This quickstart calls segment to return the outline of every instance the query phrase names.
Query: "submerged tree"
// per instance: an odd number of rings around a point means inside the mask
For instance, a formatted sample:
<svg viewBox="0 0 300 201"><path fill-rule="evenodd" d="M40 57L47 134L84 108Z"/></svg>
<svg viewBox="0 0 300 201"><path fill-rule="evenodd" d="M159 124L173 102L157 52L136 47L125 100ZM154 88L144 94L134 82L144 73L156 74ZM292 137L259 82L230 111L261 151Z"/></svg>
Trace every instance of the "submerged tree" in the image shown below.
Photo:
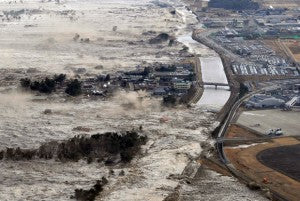
<svg viewBox="0 0 300 201"><path fill-rule="evenodd" d="M247 86L243 83L240 83L240 88L239 97L241 98L246 94L250 91L249 90Z"/></svg>
<svg viewBox="0 0 300 201"><path fill-rule="evenodd" d="M39 90L40 86L40 83L38 81L34 81L34 82L30 84L30 89L36 91L34 90Z"/></svg>
<svg viewBox="0 0 300 201"><path fill-rule="evenodd" d="M163 104L167 106L174 106L176 103L177 99L175 95L168 95L164 97L163 98Z"/></svg>
<svg viewBox="0 0 300 201"><path fill-rule="evenodd" d="M57 75L55 74L53 79L55 79L53 80L57 83L63 83L64 82L66 78L66 74L61 74Z"/></svg>
<svg viewBox="0 0 300 201"><path fill-rule="evenodd" d="M81 94L82 90L81 87L81 83L78 79L74 79L76 80L73 80L68 84L66 89L65 92L70 95L72 96L76 96Z"/></svg>
<svg viewBox="0 0 300 201"><path fill-rule="evenodd" d="M31 80L28 78L22 78L20 81L21 86L24 88L29 88L31 83Z"/></svg>

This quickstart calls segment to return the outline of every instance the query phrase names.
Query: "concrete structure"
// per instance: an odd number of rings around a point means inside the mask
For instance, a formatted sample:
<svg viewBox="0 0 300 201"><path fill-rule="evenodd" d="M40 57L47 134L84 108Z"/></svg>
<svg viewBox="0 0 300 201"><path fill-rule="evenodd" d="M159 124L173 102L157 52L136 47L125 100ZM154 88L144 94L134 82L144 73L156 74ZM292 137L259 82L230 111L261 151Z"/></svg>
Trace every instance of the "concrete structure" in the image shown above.
<svg viewBox="0 0 300 201"><path fill-rule="evenodd" d="M285 102L284 100L267 95L261 94L257 95L255 95L248 100L245 105L246 105L247 108L275 108L284 106Z"/></svg>
<svg viewBox="0 0 300 201"><path fill-rule="evenodd" d="M191 83L189 82L175 82L174 85L174 89L179 90L187 90L191 87Z"/></svg>
<svg viewBox="0 0 300 201"><path fill-rule="evenodd" d="M165 88L161 87L157 87L159 88L156 88L153 90L153 94L156 95L166 95L167 92L166 92Z"/></svg>
<svg viewBox="0 0 300 201"><path fill-rule="evenodd" d="M300 136L300 115L299 111L283 111L279 109L273 109L269 110L246 111L244 111L240 116L236 122L257 131L263 134L267 134L267 133L270 129L274 129L281 128L284 136Z"/></svg>
<svg viewBox="0 0 300 201"><path fill-rule="evenodd" d="M300 108L300 96L296 96L294 97L286 103L285 102L285 107L290 108L294 107L299 108Z"/></svg>

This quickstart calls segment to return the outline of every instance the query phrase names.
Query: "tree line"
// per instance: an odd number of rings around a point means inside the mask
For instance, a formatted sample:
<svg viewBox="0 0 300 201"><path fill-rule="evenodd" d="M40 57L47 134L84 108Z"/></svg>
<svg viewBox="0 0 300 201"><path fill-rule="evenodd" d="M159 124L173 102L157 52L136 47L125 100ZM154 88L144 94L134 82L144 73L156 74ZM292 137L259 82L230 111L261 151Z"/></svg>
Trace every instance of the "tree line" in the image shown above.
<svg viewBox="0 0 300 201"><path fill-rule="evenodd" d="M53 92L60 86L61 87L65 86L66 80L66 75L64 74L58 74L60 75L55 75L51 78L47 77L41 80L36 80L34 81L29 78L22 78L20 81L21 87L25 89L29 89L33 91L37 91L41 93L51 94ZM72 96L77 96L81 94L82 92L82 84L78 79L74 79L72 80L68 80L66 86L65 93L66 93Z"/></svg>

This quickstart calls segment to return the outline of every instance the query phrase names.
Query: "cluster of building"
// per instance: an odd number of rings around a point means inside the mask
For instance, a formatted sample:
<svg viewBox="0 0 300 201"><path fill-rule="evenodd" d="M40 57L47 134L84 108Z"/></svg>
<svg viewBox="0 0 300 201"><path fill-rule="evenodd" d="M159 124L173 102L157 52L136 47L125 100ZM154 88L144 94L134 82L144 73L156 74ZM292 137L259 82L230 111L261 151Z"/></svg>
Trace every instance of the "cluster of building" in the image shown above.
<svg viewBox="0 0 300 201"><path fill-rule="evenodd" d="M191 64L166 65L160 65L151 67L147 67L142 70L137 70L129 72L126 72L120 75L121 82L126 82L126 86L131 90L146 90L150 92L154 95L162 95L173 94L179 96L187 92L190 88L195 78L193 67Z"/></svg>
<svg viewBox="0 0 300 201"><path fill-rule="evenodd" d="M294 108L300 108L300 84L291 84L293 85L288 85L279 89L265 92L265 93L253 95L249 100L245 102L245 107L249 109L271 108L282 108L286 110L288 110Z"/></svg>
<svg viewBox="0 0 300 201"><path fill-rule="evenodd" d="M283 16L279 15L281 16L277 16L258 18L255 19L257 23L261 26L274 27L287 27L291 26L296 27L300 27L300 20L294 17L288 17L284 15Z"/></svg>
<svg viewBox="0 0 300 201"><path fill-rule="evenodd" d="M266 32L270 28L275 28L286 29L300 27L300 22L298 10L289 10L278 8L266 8L268 9L248 10L244 10L240 12L238 17L236 14L232 15L228 15L223 17L218 17L208 18L202 23L208 28L222 28L226 27L237 28L244 28L249 26L253 26L248 18L254 19L255 25L257 25L261 28L265 29Z"/></svg>
<svg viewBox="0 0 300 201"><path fill-rule="evenodd" d="M299 69L294 67L287 67L269 66L265 67L264 65L257 63L245 63L247 64L241 63L233 63L232 65L232 69L234 73L234 74L243 75L270 75L274 76L276 75L295 76L299 76Z"/></svg>
<svg viewBox="0 0 300 201"><path fill-rule="evenodd" d="M217 19L208 19L203 22L204 26L208 28L222 28L226 27L243 28L245 24L248 21L241 19L227 18L223 19L219 18Z"/></svg>
<svg viewBox="0 0 300 201"><path fill-rule="evenodd" d="M280 14L276 15L262 16L257 16L255 20L258 26L259 24L261 34L265 37L283 37L291 35L295 35L299 34L300 28L300 21L299 16L295 15Z"/></svg>
<svg viewBox="0 0 300 201"><path fill-rule="evenodd" d="M245 103L246 108L274 108L283 107L285 103L286 102L282 99L273 97L274 96L263 94L258 94L253 96Z"/></svg>
<svg viewBox="0 0 300 201"><path fill-rule="evenodd" d="M194 70L192 64L184 64L168 65L158 64L153 66L143 68L139 67L135 70L127 72L120 71L113 75L100 75L96 77L86 79L83 83L83 87L87 94L104 96L108 93L111 92L120 87L125 88L132 91L145 90L149 92L153 95L162 96L167 95L171 95L181 96L188 91L195 80L195 75Z"/></svg>
<svg viewBox="0 0 300 201"><path fill-rule="evenodd" d="M233 73L240 75L268 75L273 76L277 75L294 76L299 76L299 69L293 60L280 56L273 50L257 39L264 38L291 38L300 37L300 19L299 10L290 10L279 8L274 8L270 7L256 10L244 10L238 13L232 13L228 12L222 15L219 11L215 11L211 10L204 18L203 23L207 28L211 28L218 29L218 32L210 35L211 38L218 44L241 58L240 60L235 58L232 67Z"/></svg>
<svg viewBox="0 0 300 201"><path fill-rule="evenodd" d="M295 67L288 61L282 57L277 55L274 51L265 45L261 41L255 40L245 40L241 33L233 29L225 28L216 34L217 35L212 36L215 41L220 44L224 47L247 61L246 63L237 61L232 64L232 69L235 74L242 75L272 75L270 76L278 75L295 76L299 76L299 68Z"/></svg>

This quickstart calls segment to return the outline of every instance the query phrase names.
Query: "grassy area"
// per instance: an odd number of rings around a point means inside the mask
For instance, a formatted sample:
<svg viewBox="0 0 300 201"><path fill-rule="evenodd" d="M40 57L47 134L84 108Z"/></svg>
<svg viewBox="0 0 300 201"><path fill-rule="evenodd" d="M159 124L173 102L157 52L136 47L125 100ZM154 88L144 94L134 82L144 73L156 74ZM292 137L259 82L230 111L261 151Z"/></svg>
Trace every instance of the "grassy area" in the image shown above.
<svg viewBox="0 0 300 201"><path fill-rule="evenodd" d="M289 39L300 40L300 35L288 35L284 36L280 36L280 39Z"/></svg>

